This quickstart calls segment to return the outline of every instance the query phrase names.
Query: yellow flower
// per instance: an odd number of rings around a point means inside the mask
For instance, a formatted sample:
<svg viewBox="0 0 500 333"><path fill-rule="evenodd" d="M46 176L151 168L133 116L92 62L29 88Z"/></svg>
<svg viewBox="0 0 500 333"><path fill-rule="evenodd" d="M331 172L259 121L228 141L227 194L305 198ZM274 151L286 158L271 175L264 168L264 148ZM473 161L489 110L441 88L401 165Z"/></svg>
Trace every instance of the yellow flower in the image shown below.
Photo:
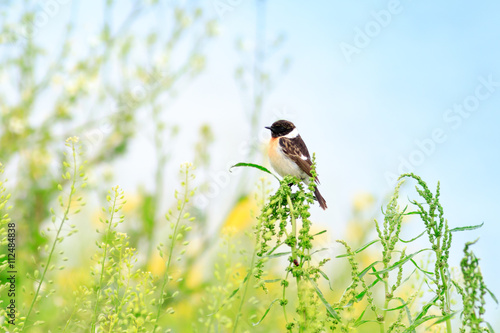
<svg viewBox="0 0 500 333"><path fill-rule="evenodd" d="M257 207L254 201L247 196L245 196L236 203L223 225L223 233L228 233L240 231L245 230L254 223L254 216L252 213L257 211Z"/></svg>
<svg viewBox="0 0 500 333"><path fill-rule="evenodd" d="M157 251L154 251L149 261L148 260L147 270L151 272L153 275L157 276L161 276L163 275L166 268L165 264L165 260L161 257Z"/></svg>

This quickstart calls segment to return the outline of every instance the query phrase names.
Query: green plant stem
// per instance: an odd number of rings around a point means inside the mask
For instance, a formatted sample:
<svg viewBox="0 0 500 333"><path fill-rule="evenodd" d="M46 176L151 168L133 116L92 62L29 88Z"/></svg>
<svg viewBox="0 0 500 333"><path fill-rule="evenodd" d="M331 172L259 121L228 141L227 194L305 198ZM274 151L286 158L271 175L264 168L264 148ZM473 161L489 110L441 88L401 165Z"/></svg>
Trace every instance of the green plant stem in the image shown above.
<svg viewBox="0 0 500 333"><path fill-rule="evenodd" d="M229 239L228 237L227 246L227 250L228 266L232 268L231 259L231 251L230 246ZM214 307L215 309L219 309L225 295L222 292L217 299ZM207 325L207 333L210 333L210 330L215 317L215 315L211 315L209 321ZM225 275L224 281L222 285L226 286L231 275L226 272Z"/></svg>
<svg viewBox="0 0 500 333"><path fill-rule="evenodd" d="M295 240L292 247L292 260L296 260L297 258L297 248L296 243L297 227L294 212L293 205L291 199L289 195L287 195L287 202L289 206L291 219L292 228L292 232L291 232Z"/></svg>
<svg viewBox="0 0 500 333"><path fill-rule="evenodd" d="M130 266L128 264L127 267L127 283L124 289L124 291L121 299L115 306L115 313L118 314L122 311L123 306L125 303L125 298L126 298L129 291L130 283L130 276L132 275ZM113 325L117 323L117 320L110 322L109 331L110 333L114 332L113 327L115 326ZM122 247L121 246L120 253L119 263L121 263L123 259L124 253L124 248ZM116 281L120 281L122 277L121 276L121 271L120 269L119 275ZM120 294L120 289L119 284L117 288L117 293ZM126 248L125 251L126 253Z"/></svg>
<svg viewBox="0 0 500 333"><path fill-rule="evenodd" d="M442 279L443 285L444 290L445 288L446 300L446 304L447 302L446 309L446 314L447 316L450 312L449 305L448 306L449 298L449 292L447 283L445 278L443 274L444 272L442 267L440 267L440 271ZM448 318L446 321L446 325L447 333L452 333L451 318Z"/></svg>
<svg viewBox="0 0 500 333"><path fill-rule="evenodd" d="M389 292L389 287L388 280L387 282L388 277L385 273L384 275L384 279L385 277L384 283L385 299L384 304L383 315L382 313L383 318L379 325L380 333L384 333L385 331L385 320L387 311L389 304L389 300L387 296ZM387 263L384 263L384 269L387 269Z"/></svg>
<svg viewBox="0 0 500 333"><path fill-rule="evenodd" d="M68 203L66 208L62 219L58 229L53 243L45 266L42 274L36 291L27 314L25 318L24 324L20 332L24 332L35 303L38 297L40 292L41 286L44 280L50 264L57 242L58 242L60 233L65 222L68 216L70 209L73 195L75 192L75 187L77 175L76 160L76 154L75 150L74 143L72 147L73 155L73 180L71 186L70 193L68 199Z"/></svg>
<svg viewBox="0 0 500 333"><path fill-rule="evenodd" d="M102 287L102 283L104 278L105 264L107 253L109 238L108 238L110 233L111 227L113 221L115 210L117 198L116 193L115 194L110 219L108 223L108 226L105 237L105 244L103 256L101 266L101 272L99 280L99 284L96 291L96 303L94 309L93 317L91 325L91 331L95 333L97 318L97 313L99 302L99 298L101 293Z"/></svg>
<svg viewBox="0 0 500 333"><path fill-rule="evenodd" d="M444 308L447 316L450 312L449 297L449 289L444 270L444 268L440 265L439 271L440 271L441 278L444 290L445 290L445 302ZM452 333L451 317L446 320L446 327L447 333ZM442 253L439 249L435 255L439 255L438 258L440 258L441 254ZM439 238L437 241L438 247L439 248L440 242Z"/></svg>
<svg viewBox="0 0 500 333"><path fill-rule="evenodd" d="M289 195L287 193L287 202L289 206L291 219L292 229L292 234L294 238L294 240L292 248L292 259L293 261L297 260L297 223L295 217L293 204ZM296 276L297 291L298 301L300 305L302 301L302 293L300 290L300 283L301 281L300 276ZM299 325L299 332L303 332L305 328L301 325ZM305 311L302 315L304 316L304 323L306 320L306 316Z"/></svg>
<svg viewBox="0 0 500 333"><path fill-rule="evenodd" d="M65 326L62 331L63 333L66 332L67 328L68 328L75 313L76 313L77 305L81 305L79 304L78 303L78 297L73 306L73 310L72 310L71 314L66 322Z"/></svg>
<svg viewBox="0 0 500 333"><path fill-rule="evenodd" d="M165 288L168 283L169 277L169 270L175 243L176 241L179 225L186 205L189 193L188 186L188 172L186 169L185 176L185 180L184 189L185 189L181 207L178 213L178 217L177 217L174 229L172 236L166 268L164 275L163 280L162 286L160 292L160 299L158 303L158 306L153 333L155 333L158 326L158 322L161 310L161 307L163 303L163 296Z"/></svg>
<svg viewBox="0 0 500 333"><path fill-rule="evenodd" d="M283 308L284 316L286 324L288 324L288 320L286 310L286 304L283 304ZM286 285L283 285L283 294L282 296L284 301L286 298ZM285 277L286 282L287 281L289 274L289 272L288 271Z"/></svg>
<svg viewBox="0 0 500 333"><path fill-rule="evenodd" d="M254 249L250 265L249 275L247 281L246 281L243 293L239 306L237 314L235 318L235 319L232 332L235 333L238 323L239 319L241 316L243 305L246 298L246 296L248 289L249 284L253 274L254 264L257 250L257 246L255 246Z"/></svg>

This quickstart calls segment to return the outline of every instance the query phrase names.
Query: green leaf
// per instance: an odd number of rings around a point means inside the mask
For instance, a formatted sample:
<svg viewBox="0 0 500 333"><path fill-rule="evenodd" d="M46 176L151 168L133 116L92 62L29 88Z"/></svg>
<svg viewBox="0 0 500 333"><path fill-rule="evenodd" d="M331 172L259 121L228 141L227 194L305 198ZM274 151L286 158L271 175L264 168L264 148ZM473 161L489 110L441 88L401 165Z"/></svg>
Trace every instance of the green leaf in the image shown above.
<svg viewBox="0 0 500 333"><path fill-rule="evenodd" d="M414 241L419 238L425 234L426 230L423 231L423 232L414 238L410 239L411 240L406 241L400 238L398 239L402 242L405 243L409 243Z"/></svg>
<svg viewBox="0 0 500 333"><path fill-rule="evenodd" d="M484 323L487 325L490 332L491 333L495 333L495 332L491 325L487 322Z"/></svg>
<svg viewBox="0 0 500 333"><path fill-rule="evenodd" d="M361 278L371 269L377 264L382 263L382 261L376 261L372 263L364 269L358 274L358 277ZM373 274L372 272L371 274Z"/></svg>
<svg viewBox="0 0 500 333"><path fill-rule="evenodd" d="M313 237L323 234L327 232L327 230L323 230L317 233L312 235L312 237Z"/></svg>
<svg viewBox="0 0 500 333"><path fill-rule="evenodd" d="M269 174L272 175L279 181L279 178L266 168L260 165L251 163L245 163L241 162L234 165L230 168L230 170L235 167L251 167L256 168Z"/></svg>
<svg viewBox="0 0 500 333"><path fill-rule="evenodd" d="M316 292L318 296L325 306L327 310L328 313L334 318L338 320L340 320L340 318L336 312L331 306L326 299L321 291L317 285L312 279L308 278L311 284L315 289Z"/></svg>
<svg viewBox="0 0 500 333"><path fill-rule="evenodd" d="M495 302L496 303L498 304L499 303L495 295L487 288L486 287L486 291L490 294L490 296Z"/></svg>
<svg viewBox="0 0 500 333"><path fill-rule="evenodd" d="M359 253L363 251L367 248L373 244L374 244L380 241L380 240L376 239L378 240L374 240L366 244L354 251L352 252L355 254ZM345 253L347 254L344 254L336 256L336 258L341 258L349 256L349 254Z"/></svg>
<svg viewBox="0 0 500 333"><path fill-rule="evenodd" d="M258 322L251 324L254 326L256 326L260 324L267 315L269 312L271 308L274 303L280 300L281 299L276 299L272 301L265 312L261 318Z"/></svg>
<svg viewBox="0 0 500 333"><path fill-rule="evenodd" d="M413 321L411 326L407 328L404 332L410 332L414 331L415 328L426 321L436 318L441 317L436 315L424 317L431 306L436 305L437 300L439 299L439 295L437 295L425 305L420 312Z"/></svg>
<svg viewBox="0 0 500 333"><path fill-rule="evenodd" d="M426 316L414 321L411 326L407 328L404 332L412 332L416 329L415 328L428 321L436 318L440 318L442 316L434 315L428 315L430 316Z"/></svg>
<svg viewBox="0 0 500 333"><path fill-rule="evenodd" d="M329 287L332 292L333 290L333 289L331 285L331 282L329 278L326 273L325 273L321 270L319 270L319 272L323 277L324 279L328 281Z"/></svg>
<svg viewBox="0 0 500 333"><path fill-rule="evenodd" d="M449 319L453 318L459 311L456 311L451 313L441 317L441 318L437 320L429 326L427 327L429 328L435 325L439 324L448 320Z"/></svg>
<svg viewBox="0 0 500 333"><path fill-rule="evenodd" d="M354 323L354 327L358 327L366 323L375 322L379 323L378 322L374 320L362 320L363 317L369 305L368 305L356 320Z"/></svg>
<svg viewBox="0 0 500 333"><path fill-rule="evenodd" d="M310 254L311 256L317 253L324 251L329 250L329 248L323 248L316 250Z"/></svg>
<svg viewBox="0 0 500 333"><path fill-rule="evenodd" d="M425 274L430 275L430 278L434 280L433 277L435 273L433 272L427 271L419 267L417 263L412 259L409 260L414 264L417 269Z"/></svg>
<svg viewBox="0 0 500 333"><path fill-rule="evenodd" d="M381 270L375 273L369 273L372 275L376 275L386 273L395 269L396 268L400 267L400 266L409 261L416 255L424 251L432 251L432 249L428 248L424 248L426 249L422 249L412 254L407 256L403 259L398 261L391 266L386 269Z"/></svg>
<svg viewBox="0 0 500 333"><path fill-rule="evenodd" d="M375 320L364 320L357 322L357 321L355 322L354 327L357 327L367 323L376 323L380 324L381 323Z"/></svg>
<svg viewBox="0 0 500 333"><path fill-rule="evenodd" d="M396 307L387 309L381 308L381 310L386 311L393 311L401 309L407 306L408 304L409 303L405 303L401 305Z"/></svg>
<svg viewBox="0 0 500 333"><path fill-rule="evenodd" d="M470 226L459 227L451 229L450 232L456 232L460 231L473 230L481 228L484 224L484 222L478 225Z"/></svg>
<svg viewBox="0 0 500 333"><path fill-rule="evenodd" d="M291 253L291 251L287 251L289 252L283 252L272 254L267 255L266 257L270 258L274 258L290 255Z"/></svg>
<svg viewBox="0 0 500 333"><path fill-rule="evenodd" d="M359 293L356 297L357 302L360 302L366 294L368 290L369 290L375 286L379 281L384 281L377 276L376 280L373 281L366 289Z"/></svg>
<svg viewBox="0 0 500 333"><path fill-rule="evenodd" d="M409 308L405 305L405 308L404 306L407 316L409 324L410 323L412 322L411 316L411 312ZM397 300L398 300L403 304L408 304L404 302L406 301L404 300L400 297L395 297L392 299Z"/></svg>

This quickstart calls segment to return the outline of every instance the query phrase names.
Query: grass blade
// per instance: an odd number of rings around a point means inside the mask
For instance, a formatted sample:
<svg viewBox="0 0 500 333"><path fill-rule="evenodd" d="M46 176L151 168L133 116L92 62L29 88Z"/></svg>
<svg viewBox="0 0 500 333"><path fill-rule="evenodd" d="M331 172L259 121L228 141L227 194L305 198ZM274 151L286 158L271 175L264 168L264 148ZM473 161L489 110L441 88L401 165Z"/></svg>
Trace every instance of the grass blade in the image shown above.
<svg viewBox="0 0 500 333"><path fill-rule="evenodd" d="M484 222L478 225L470 226L459 227L451 229L450 232L455 232L462 231L473 230L481 228L484 224Z"/></svg>
<svg viewBox="0 0 500 333"><path fill-rule="evenodd" d="M381 274L394 270L394 269L399 267L405 263L409 261L416 255L424 251L432 251L432 249L428 248L424 248L426 249L422 249L408 256L407 256L403 259L398 261L391 266L386 269L381 270L373 273L369 273L372 275L376 275Z"/></svg>
<svg viewBox="0 0 500 333"><path fill-rule="evenodd" d="M332 292L333 290L333 289L331 285L331 282L329 278L326 273L325 273L321 270L319 270L319 272L323 277L324 279L328 281L329 287Z"/></svg>
<svg viewBox="0 0 500 333"><path fill-rule="evenodd" d="M311 284L314 288L318 296L326 308L328 313L334 318L338 320L340 320L340 317L328 302L321 291L317 285L313 280L309 278L309 280Z"/></svg>
<svg viewBox="0 0 500 333"><path fill-rule="evenodd" d="M273 254L270 254L265 257L272 258L276 258L286 256L291 254L291 251L287 251L289 252L281 252Z"/></svg>
<svg viewBox="0 0 500 333"><path fill-rule="evenodd" d="M428 329L433 326L439 324L448 320L449 319L453 318L459 311L456 311L444 316L437 320L429 326L428 325Z"/></svg>
<svg viewBox="0 0 500 333"><path fill-rule="evenodd" d="M257 326L258 325L262 322L269 312L271 308L274 303L280 300L281 299L276 299L272 301L265 312L261 318L258 322L252 324L253 326Z"/></svg>
<svg viewBox="0 0 500 333"><path fill-rule="evenodd" d="M245 163L241 162L232 166L229 170L230 170L235 167L251 167L256 168L269 174L272 175L279 181L279 178L266 168L260 165L251 163Z"/></svg>
<svg viewBox="0 0 500 333"><path fill-rule="evenodd" d="M323 234L327 232L327 230L323 230L317 233L312 235L312 237L313 237Z"/></svg>
<svg viewBox="0 0 500 333"><path fill-rule="evenodd" d="M423 231L423 232L414 238L410 239L411 240L406 241L400 238L399 239L400 241L404 243L408 243L412 242L416 240L422 236L426 233L426 230Z"/></svg>
<svg viewBox="0 0 500 333"><path fill-rule="evenodd" d="M374 244L380 241L380 240L376 239L378 240L374 240L366 244L354 251L352 252L355 254L362 252L364 250L373 244ZM346 257L348 256L347 252L346 254L344 254L336 256L336 258L341 258Z"/></svg>
<svg viewBox="0 0 500 333"><path fill-rule="evenodd" d="M495 295L487 288L486 287L486 291L490 294L490 296L495 302L496 303L498 304L499 303Z"/></svg>
<svg viewBox="0 0 500 333"><path fill-rule="evenodd" d="M358 275L359 278L361 278L371 269L377 264L382 263L382 261L376 261L372 263L368 266L361 272ZM371 273L372 274L376 275L377 274Z"/></svg>

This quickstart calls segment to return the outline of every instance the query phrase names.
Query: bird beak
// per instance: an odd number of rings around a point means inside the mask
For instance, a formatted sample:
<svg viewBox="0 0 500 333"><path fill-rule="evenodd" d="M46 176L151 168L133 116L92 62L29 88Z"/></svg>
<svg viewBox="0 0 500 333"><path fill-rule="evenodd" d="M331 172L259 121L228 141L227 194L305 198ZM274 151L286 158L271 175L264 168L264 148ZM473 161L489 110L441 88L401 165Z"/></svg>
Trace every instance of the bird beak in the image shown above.
<svg viewBox="0 0 500 333"><path fill-rule="evenodd" d="M264 127L267 129L271 130L271 127Z"/></svg>

